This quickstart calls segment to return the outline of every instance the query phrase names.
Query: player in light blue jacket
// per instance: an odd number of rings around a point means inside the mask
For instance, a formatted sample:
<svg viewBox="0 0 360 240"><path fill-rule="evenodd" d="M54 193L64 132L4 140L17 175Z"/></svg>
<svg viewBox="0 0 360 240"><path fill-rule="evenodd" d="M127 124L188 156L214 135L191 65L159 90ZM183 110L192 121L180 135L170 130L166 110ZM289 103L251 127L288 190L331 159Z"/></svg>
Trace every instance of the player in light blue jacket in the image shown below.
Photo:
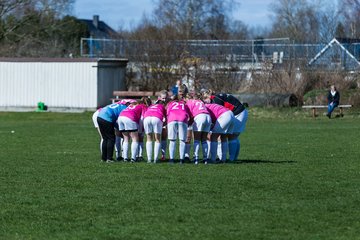
<svg viewBox="0 0 360 240"><path fill-rule="evenodd" d="M116 140L118 141L117 148L117 152L120 157L120 148L119 150L120 142L120 138L116 139L115 132L116 130L118 133L118 129L117 119L119 115L123 110L127 108L127 105L122 104L118 103L114 103L106 106L100 110L97 119L97 121L102 138L103 139L101 149L101 156L102 160L108 162L112 162L113 160L114 145Z"/></svg>

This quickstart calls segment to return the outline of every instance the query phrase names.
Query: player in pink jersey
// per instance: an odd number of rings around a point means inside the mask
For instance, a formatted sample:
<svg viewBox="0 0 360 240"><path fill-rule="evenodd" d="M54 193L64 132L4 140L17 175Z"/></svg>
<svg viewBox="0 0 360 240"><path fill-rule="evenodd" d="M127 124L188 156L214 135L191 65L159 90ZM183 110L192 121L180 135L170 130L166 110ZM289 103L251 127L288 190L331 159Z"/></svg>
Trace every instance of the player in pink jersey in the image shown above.
<svg viewBox="0 0 360 240"><path fill-rule="evenodd" d="M136 101L135 99L121 99L119 102L119 104L124 104L125 105L133 103L137 102Z"/></svg>
<svg viewBox="0 0 360 240"><path fill-rule="evenodd" d="M122 151L121 151L123 143L123 137L121 133L117 131L116 132L116 140L115 144L116 156L116 160L119 161L123 160L122 155ZM132 103L136 102L138 100L132 99L117 99L116 98L115 103L125 105L127 106L131 104Z"/></svg>
<svg viewBox="0 0 360 240"><path fill-rule="evenodd" d="M193 132L192 125L188 125L187 132L187 136L185 142L185 155L184 160L190 160L191 141L193 138ZM188 90L185 84L182 85L181 84L177 91L177 95L178 99L182 99L186 101L186 99L192 98L188 92Z"/></svg>
<svg viewBox="0 0 360 240"><path fill-rule="evenodd" d="M139 131L139 142L138 153L136 157L136 161L142 161L143 144L143 141L144 135L143 131ZM119 102L122 102L128 104L136 102L138 100L132 99L123 99Z"/></svg>
<svg viewBox="0 0 360 240"><path fill-rule="evenodd" d="M217 104L213 104L205 104L208 110L211 117L213 126L211 130L210 141L211 141L210 146L210 152L211 162L215 163L217 152L218 142L218 138L220 135L221 142L221 146L222 154L220 158L221 161L224 162L226 161L227 150L228 146L227 141L227 134L233 134L234 115L231 111L223 106Z"/></svg>
<svg viewBox="0 0 360 240"><path fill-rule="evenodd" d="M203 90L203 100L208 103L215 103L223 106L227 108L233 112L235 118L234 123L234 129L233 134L228 134L229 157L229 161L233 161L237 159L240 152L240 137L239 139L240 134L244 132L246 125L248 117L248 112L246 108L247 104L243 103L236 97L230 94L223 93L215 94L215 92L211 90ZM218 155L221 156L221 149L218 148Z"/></svg>
<svg viewBox="0 0 360 240"><path fill-rule="evenodd" d="M200 144L201 142L204 163L207 161L208 151L207 136L210 130L211 124L211 118L209 112L206 107L203 101L199 99L199 95L195 94L193 98L186 100L186 104L189 108L193 122L192 127L194 139L194 151L195 159L193 163L198 164L199 160L199 156Z"/></svg>
<svg viewBox="0 0 360 240"><path fill-rule="evenodd" d="M163 124L163 126L161 136L161 160L164 161L166 157L167 139L167 129L166 124ZM164 102L166 107L167 104L170 100L169 94L167 90L161 90L158 96L158 100L160 100Z"/></svg>
<svg viewBox="0 0 360 240"><path fill-rule="evenodd" d="M128 161L128 154L130 138L132 139L131 148L131 162L135 162L138 151L139 141L139 132L141 133L142 129L142 125L143 116L147 108L151 103L150 99L144 96L142 99L135 103L130 104L127 108L120 113L118 120L119 129L122 133L124 137L123 150L123 155L124 161Z"/></svg>
<svg viewBox="0 0 360 240"><path fill-rule="evenodd" d="M144 129L147 136L146 148L147 154L147 162L151 164L153 154L154 152L154 163L156 163L158 159L159 154L161 147L161 136L163 127L163 123L165 122L166 113L165 106L165 102L159 99L155 104L149 106L144 115ZM154 148L153 145L154 140L155 141Z"/></svg>
<svg viewBox="0 0 360 240"><path fill-rule="evenodd" d="M177 96L175 96L173 101L169 102L167 106L167 122L169 145L169 149L170 163L174 162L175 151L176 145L176 139L179 138L179 149L180 163L184 163L185 151L185 142L187 135L187 130L188 124L190 117L190 112L184 101Z"/></svg>

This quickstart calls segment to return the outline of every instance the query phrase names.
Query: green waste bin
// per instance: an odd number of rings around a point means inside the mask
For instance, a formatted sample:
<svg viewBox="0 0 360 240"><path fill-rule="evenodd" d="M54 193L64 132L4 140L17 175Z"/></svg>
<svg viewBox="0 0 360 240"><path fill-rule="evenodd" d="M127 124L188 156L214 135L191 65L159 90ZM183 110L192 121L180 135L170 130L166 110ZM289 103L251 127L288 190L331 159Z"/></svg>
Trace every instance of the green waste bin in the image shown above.
<svg viewBox="0 0 360 240"><path fill-rule="evenodd" d="M37 108L38 106L37 111L46 111L47 109L47 107L44 102L38 102L37 106Z"/></svg>

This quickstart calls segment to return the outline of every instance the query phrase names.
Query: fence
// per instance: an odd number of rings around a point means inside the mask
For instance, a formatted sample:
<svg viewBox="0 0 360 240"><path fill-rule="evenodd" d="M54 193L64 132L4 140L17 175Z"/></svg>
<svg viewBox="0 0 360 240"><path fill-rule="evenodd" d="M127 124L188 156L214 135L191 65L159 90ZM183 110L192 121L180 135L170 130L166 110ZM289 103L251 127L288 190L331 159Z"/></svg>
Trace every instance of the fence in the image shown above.
<svg viewBox="0 0 360 240"><path fill-rule="evenodd" d="M177 60L186 53L192 57L204 59L208 61L225 62L248 63L271 62L280 64L284 62L294 60L309 63L313 57L323 49L328 44L294 44L287 38L248 40L199 40L177 41L146 41L124 40L81 38L81 55L84 57L116 57L127 58L131 61L141 61L155 59L168 59L166 61ZM350 43L348 44L343 44L355 58L360 59L360 43ZM329 56L329 61L331 61L334 56Z"/></svg>

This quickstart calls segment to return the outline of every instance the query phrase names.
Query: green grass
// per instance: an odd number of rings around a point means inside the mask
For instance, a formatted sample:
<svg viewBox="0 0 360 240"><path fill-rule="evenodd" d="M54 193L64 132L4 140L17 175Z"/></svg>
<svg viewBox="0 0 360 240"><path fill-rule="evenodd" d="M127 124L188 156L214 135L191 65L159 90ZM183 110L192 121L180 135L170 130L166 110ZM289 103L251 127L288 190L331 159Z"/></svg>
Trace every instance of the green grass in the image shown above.
<svg viewBox="0 0 360 240"><path fill-rule="evenodd" d="M0 239L217 239L360 239L360 113L356 108L346 113L344 118L328 119L322 116L315 119L310 117L310 113L299 109L269 109L255 108L251 110L246 131L241 137L242 146L240 159L236 164L214 165L173 165L165 164L151 165L144 163L124 163L104 164L99 161L98 143L99 137L91 122L91 113L77 114L43 113L0 113Z"/></svg>

